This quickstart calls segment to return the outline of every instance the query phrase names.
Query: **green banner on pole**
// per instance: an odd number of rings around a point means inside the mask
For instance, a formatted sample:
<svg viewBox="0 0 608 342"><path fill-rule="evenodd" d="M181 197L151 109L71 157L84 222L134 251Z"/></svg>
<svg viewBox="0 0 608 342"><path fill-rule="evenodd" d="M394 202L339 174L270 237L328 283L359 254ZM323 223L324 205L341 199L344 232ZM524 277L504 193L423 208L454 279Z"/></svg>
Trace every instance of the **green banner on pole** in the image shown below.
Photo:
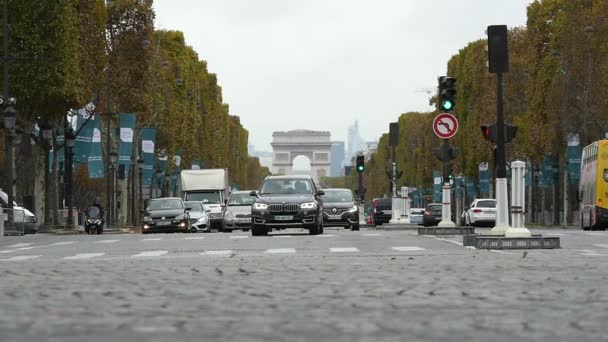
<svg viewBox="0 0 608 342"><path fill-rule="evenodd" d="M133 151L133 145L135 133L136 119L136 115L133 113L121 113L119 116L120 127L119 142L119 152L118 165L124 165L125 170L125 174L129 175L131 162Z"/></svg>
<svg viewBox="0 0 608 342"><path fill-rule="evenodd" d="M92 134L88 158L88 172L89 178L93 179L97 179L104 178L104 163L102 157L102 150L100 122L100 115L94 115L90 120L89 124L91 125Z"/></svg>
<svg viewBox="0 0 608 342"><path fill-rule="evenodd" d="M141 128L142 153L144 162L143 169L143 174L142 185L151 185L154 172L155 149L156 137L156 128Z"/></svg>

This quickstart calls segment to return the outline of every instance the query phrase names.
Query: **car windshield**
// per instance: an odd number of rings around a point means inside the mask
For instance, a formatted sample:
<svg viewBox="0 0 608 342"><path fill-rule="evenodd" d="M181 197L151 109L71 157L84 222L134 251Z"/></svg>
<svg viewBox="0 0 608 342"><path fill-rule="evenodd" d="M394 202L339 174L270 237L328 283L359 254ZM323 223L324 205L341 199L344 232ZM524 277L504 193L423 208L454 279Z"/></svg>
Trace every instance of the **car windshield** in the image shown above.
<svg viewBox="0 0 608 342"><path fill-rule="evenodd" d="M240 193L238 194L231 194L228 201L228 206L248 206L252 205L256 198L252 196L248 193Z"/></svg>
<svg viewBox="0 0 608 342"><path fill-rule="evenodd" d="M201 202L193 201L189 201L184 203L187 208L191 208L190 211L191 212L204 212L204 210L203 206Z"/></svg>
<svg viewBox="0 0 608 342"><path fill-rule="evenodd" d="M434 212L440 212L442 211L442 207L441 204L436 204L438 205L429 205L427 209L428 210Z"/></svg>
<svg viewBox="0 0 608 342"><path fill-rule="evenodd" d="M269 179L264 182L261 190L261 194L313 194L313 187L310 181L306 179Z"/></svg>
<svg viewBox="0 0 608 342"><path fill-rule="evenodd" d="M207 192L203 193L192 193L188 194L187 199L189 201L196 201L201 202L204 204L220 204L221 202L220 193L218 192Z"/></svg>
<svg viewBox="0 0 608 342"><path fill-rule="evenodd" d="M339 203L354 202L353 195L352 197L352 192L349 190L342 190L338 191L325 191L325 194L321 196L324 202L327 203Z"/></svg>
<svg viewBox="0 0 608 342"><path fill-rule="evenodd" d="M492 200L488 200L484 201L478 201L476 207L481 208L495 208L496 206L496 202Z"/></svg>
<svg viewBox="0 0 608 342"><path fill-rule="evenodd" d="M148 211L159 210L163 210L182 209L184 208L183 203L180 199L154 199L149 202L147 209Z"/></svg>
<svg viewBox="0 0 608 342"><path fill-rule="evenodd" d="M410 214L415 215L422 215L424 213L424 209L412 209L410 212Z"/></svg>

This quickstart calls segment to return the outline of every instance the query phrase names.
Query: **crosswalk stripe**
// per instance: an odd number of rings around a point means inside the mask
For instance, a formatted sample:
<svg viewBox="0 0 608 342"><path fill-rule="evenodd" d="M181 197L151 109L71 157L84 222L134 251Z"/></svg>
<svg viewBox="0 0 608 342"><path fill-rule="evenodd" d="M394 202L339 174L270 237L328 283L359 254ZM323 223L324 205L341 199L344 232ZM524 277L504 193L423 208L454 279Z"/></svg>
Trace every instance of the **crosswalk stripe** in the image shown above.
<svg viewBox="0 0 608 342"><path fill-rule="evenodd" d="M367 234L361 234L364 236L382 236L382 234L374 233L371 233Z"/></svg>
<svg viewBox="0 0 608 342"><path fill-rule="evenodd" d="M337 235L329 234L322 234L318 235L313 235L316 237L334 237Z"/></svg>
<svg viewBox="0 0 608 342"><path fill-rule="evenodd" d="M608 248L608 244L594 244L593 246L601 248Z"/></svg>
<svg viewBox="0 0 608 342"><path fill-rule="evenodd" d="M360 250L354 247L332 247L334 248L330 248L330 252L340 253L341 252L357 252Z"/></svg>
<svg viewBox="0 0 608 342"><path fill-rule="evenodd" d="M231 250L209 250L211 251L206 251L200 254L203 255L229 255L233 253L233 251Z"/></svg>
<svg viewBox="0 0 608 342"><path fill-rule="evenodd" d="M131 257L156 257L164 255L168 253L168 251L146 251L134 255Z"/></svg>
<svg viewBox="0 0 608 342"><path fill-rule="evenodd" d="M146 239L142 239L142 241L159 241L163 239L161 238L144 238Z"/></svg>
<svg viewBox="0 0 608 342"><path fill-rule="evenodd" d="M17 256L6 259L3 260L15 261L19 261L35 259L40 257L42 255L20 255L22 256Z"/></svg>
<svg viewBox="0 0 608 342"><path fill-rule="evenodd" d="M74 241L61 241L63 242L58 242L50 244L50 246L51 246L68 245L73 244L76 242Z"/></svg>
<svg viewBox="0 0 608 342"><path fill-rule="evenodd" d="M248 236L241 235L237 236L230 236L230 239L245 239L250 237Z"/></svg>
<svg viewBox="0 0 608 342"><path fill-rule="evenodd" d="M18 244L9 245L11 246L6 246L6 248L13 248L24 247L29 246L34 244L32 243L16 243Z"/></svg>
<svg viewBox="0 0 608 342"><path fill-rule="evenodd" d="M391 247L391 249L398 251L422 251L427 249L415 246L399 246L397 247Z"/></svg>
<svg viewBox="0 0 608 342"><path fill-rule="evenodd" d="M265 252L265 253L270 254L285 254L294 253L297 251L293 248L277 248L275 249L267 249Z"/></svg>
<svg viewBox="0 0 608 342"><path fill-rule="evenodd" d="M205 237L186 237L185 240L200 240L205 239Z"/></svg>
<svg viewBox="0 0 608 342"><path fill-rule="evenodd" d="M276 238L290 238L293 236L287 235L270 235L271 237Z"/></svg>
<svg viewBox="0 0 608 342"><path fill-rule="evenodd" d="M99 241L95 242L97 243L113 243L121 241L119 240L101 240Z"/></svg>
<svg viewBox="0 0 608 342"><path fill-rule="evenodd" d="M96 257L102 256L106 253L81 253L73 256L65 257L62 259L69 260L84 259L88 259Z"/></svg>

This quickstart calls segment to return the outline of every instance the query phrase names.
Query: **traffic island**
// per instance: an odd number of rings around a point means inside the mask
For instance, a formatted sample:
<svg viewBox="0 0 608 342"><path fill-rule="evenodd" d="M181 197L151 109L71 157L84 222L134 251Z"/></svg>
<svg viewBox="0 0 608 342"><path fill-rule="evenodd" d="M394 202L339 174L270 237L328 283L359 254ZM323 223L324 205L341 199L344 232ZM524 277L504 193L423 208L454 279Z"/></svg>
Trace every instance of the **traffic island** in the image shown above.
<svg viewBox="0 0 608 342"><path fill-rule="evenodd" d="M418 235L470 235L475 234L474 227L418 227Z"/></svg>
<svg viewBox="0 0 608 342"><path fill-rule="evenodd" d="M557 249L561 248L559 237L544 237L540 234L536 234L529 237L509 237L493 235L467 235L463 236L463 247L471 246L480 249Z"/></svg>

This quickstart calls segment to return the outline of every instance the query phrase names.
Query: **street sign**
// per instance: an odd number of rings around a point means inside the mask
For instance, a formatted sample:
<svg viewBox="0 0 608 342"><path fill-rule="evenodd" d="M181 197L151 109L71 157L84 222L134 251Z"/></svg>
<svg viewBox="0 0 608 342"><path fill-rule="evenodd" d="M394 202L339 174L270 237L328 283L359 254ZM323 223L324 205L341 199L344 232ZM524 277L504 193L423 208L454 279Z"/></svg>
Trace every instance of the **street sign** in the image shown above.
<svg viewBox="0 0 608 342"><path fill-rule="evenodd" d="M439 138L444 139L448 139L453 137L456 133L458 129L458 122L455 116L451 114L447 113L442 113L435 118L433 122L433 131Z"/></svg>

